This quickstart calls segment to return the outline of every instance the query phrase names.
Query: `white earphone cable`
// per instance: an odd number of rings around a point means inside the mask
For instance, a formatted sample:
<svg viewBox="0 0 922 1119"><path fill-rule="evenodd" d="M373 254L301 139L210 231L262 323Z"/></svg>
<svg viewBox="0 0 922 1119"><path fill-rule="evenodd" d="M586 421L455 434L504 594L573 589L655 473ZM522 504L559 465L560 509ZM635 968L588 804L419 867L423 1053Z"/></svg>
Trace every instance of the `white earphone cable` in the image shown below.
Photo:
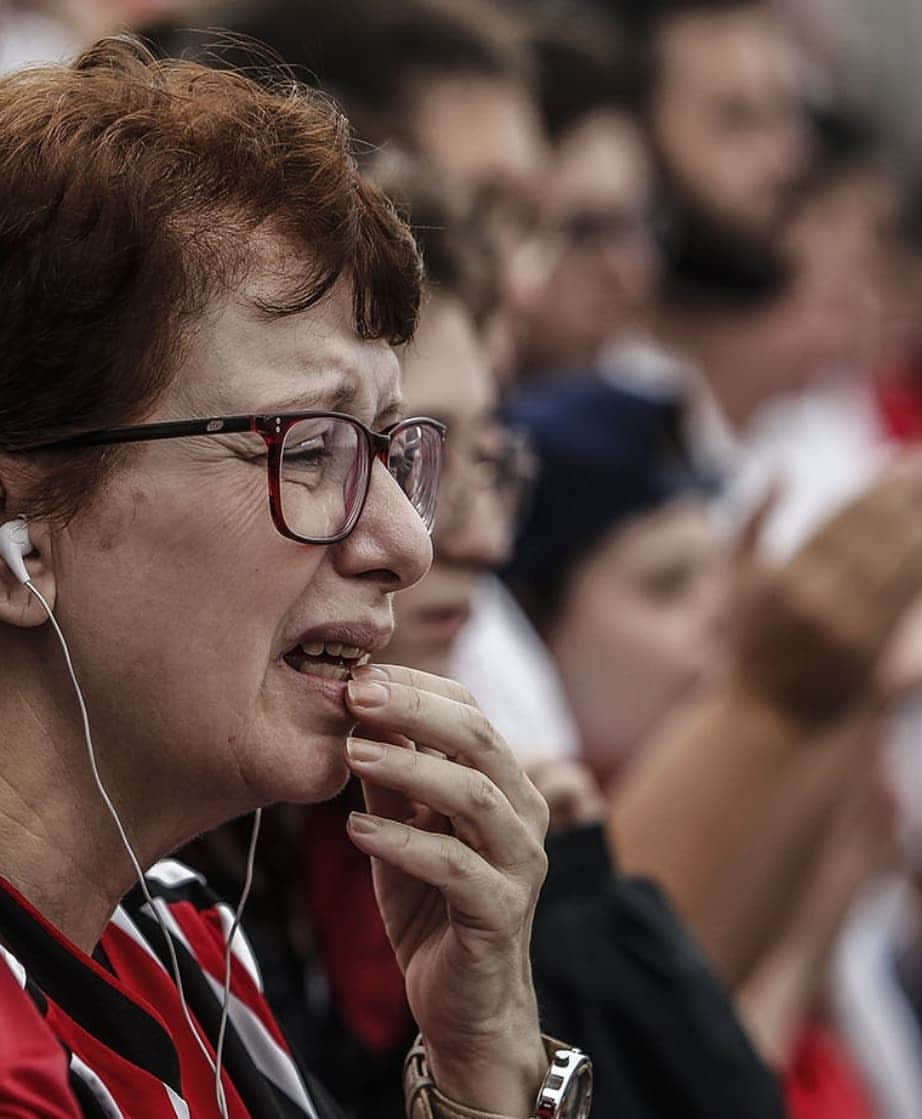
<svg viewBox="0 0 922 1119"><path fill-rule="evenodd" d="M230 1004L231 962L233 940L237 932L252 883L256 849L261 819L261 808L255 811L247 859L245 883L232 925L225 944L223 997L216 1052L216 1059L212 1059L188 1008L173 939L149 891L140 862L130 842L117 810L99 773L86 703L77 678L68 644L49 604L33 582L30 580L25 584L41 604L45 611L61 646L70 678L78 701L92 774L98 790L117 829L121 841L129 857L144 897L163 934L184 1017L198 1046L215 1076L215 1096L221 1119L228 1119L227 1103L221 1076L224 1043Z"/></svg>

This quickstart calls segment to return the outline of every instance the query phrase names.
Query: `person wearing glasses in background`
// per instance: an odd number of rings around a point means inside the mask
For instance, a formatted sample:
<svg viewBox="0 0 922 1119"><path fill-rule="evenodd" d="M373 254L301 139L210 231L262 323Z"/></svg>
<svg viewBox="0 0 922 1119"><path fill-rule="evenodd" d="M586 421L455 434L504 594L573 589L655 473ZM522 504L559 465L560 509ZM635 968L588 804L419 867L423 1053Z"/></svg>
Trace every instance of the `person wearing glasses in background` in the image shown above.
<svg viewBox="0 0 922 1119"><path fill-rule="evenodd" d="M405 420L394 346L412 336L419 298L420 260L406 227L354 167L346 123L330 103L286 82L283 93L189 63L156 63L137 42L100 42L70 65L25 70L0 81L0 286L4 307L0 399L2 739L0 941L23 1007L31 999L42 1016L36 1062L51 1061L68 1115L331 1116L338 1113L319 1083L298 1066L262 994L258 965L199 875L164 856L203 831L274 802L315 803L336 794L352 772L364 781L368 810L349 816L348 837L374 859L377 894L423 1041L408 1060L406 1109L413 1116L528 1116L541 1114L586 1115L586 1063L541 1038L528 960L530 921L545 868L546 803L460 687L428 675L366 664L391 638L391 596L425 574L443 428L428 418ZM4 1114L37 1114L24 1072L4 1051L0 1095ZM550 1101L563 1060L577 1095ZM436 752L412 754L411 740Z"/></svg>

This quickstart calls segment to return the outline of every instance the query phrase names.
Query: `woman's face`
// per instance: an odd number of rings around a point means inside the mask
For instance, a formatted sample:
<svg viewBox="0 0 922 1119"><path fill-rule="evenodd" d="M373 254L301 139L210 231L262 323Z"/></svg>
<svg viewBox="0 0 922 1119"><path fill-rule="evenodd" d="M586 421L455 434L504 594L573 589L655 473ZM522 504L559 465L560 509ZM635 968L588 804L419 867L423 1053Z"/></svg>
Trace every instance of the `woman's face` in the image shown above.
<svg viewBox="0 0 922 1119"><path fill-rule="evenodd" d="M397 629L386 659L437 673L446 673L452 646L468 618L478 578L505 560L511 541L511 517L489 485L478 485L477 458L490 453L499 434L495 419L496 389L485 350L471 317L458 299L437 295L424 306L418 333L403 359L403 384L410 413L433 415L450 425L434 538L435 558L430 572L423 581L397 598Z"/></svg>
<svg viewBox="0 0 922 1119"><path fill-rule="evenodd" d="M352 722L345 709L343 678L291 668L285 657L303 643L334 642L373 651L386 645L392 629L392 593L418 580L428 567L432 551L422 522L380 462L374 465L366 507L352 535L334 546L309 546L280 537L270 518L264 445L247 435L141 443L53 543L58 618L74 650L105 772L127 809L189 816L190 797L196 804L195 826L274 801L312 802L332 796L348 778L343 746ZM321 409L346 411L378 430L402 414L398 361L387 343L360 340L352 325L351 287L342 280L315 309L271 321L254 306L255 297L271 295L274 282L268 270L208 312L196 329L175 383L150 420ZM61 667L51 651L46 662Z"/></svg>
<svg viewBox="0 0 922 1119"><path fill-rule="evenodd" d="M721 556L703 503L682 501L637 518L602 542L574 572L559 614L547 636L580 728L587 762L602 780L608 781L671 709L718 670L722 654Z"/></svg>

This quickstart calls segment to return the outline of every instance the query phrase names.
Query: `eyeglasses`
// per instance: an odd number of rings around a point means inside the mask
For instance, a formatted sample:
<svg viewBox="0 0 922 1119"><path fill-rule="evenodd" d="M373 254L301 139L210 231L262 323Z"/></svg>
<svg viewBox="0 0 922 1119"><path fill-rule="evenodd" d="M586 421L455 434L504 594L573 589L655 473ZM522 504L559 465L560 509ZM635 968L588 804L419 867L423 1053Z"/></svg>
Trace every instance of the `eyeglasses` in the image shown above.
<svg viewBox="0 0 922 1119"><path fill-rule="evenodd" d="M378 433L353 417L338 412L312 411L274 415L251 415L197 419L97 430L27 447L26 451L43 451L201 436L222 436L238 433L259 434L266 447L270 512L279 534L302 543L325 545L340 542L353 530L365 506L375 458L382 462L431 532L434 523L445 426L432 418L418 417L401 421Z"/></svg>
<svg viewBox="0 0 922 1119"><path fill-rule="evenodd" d="M529 501L538 474L538 461L527 435L522 432L499 427L487 433L483 443L465 448L460 441L451 441L455 452L446 459L440 503L440 532L452 533L461 529L470 513L477 493L488 492L494 495L510 531L514 531L528 507Z"/></svg>

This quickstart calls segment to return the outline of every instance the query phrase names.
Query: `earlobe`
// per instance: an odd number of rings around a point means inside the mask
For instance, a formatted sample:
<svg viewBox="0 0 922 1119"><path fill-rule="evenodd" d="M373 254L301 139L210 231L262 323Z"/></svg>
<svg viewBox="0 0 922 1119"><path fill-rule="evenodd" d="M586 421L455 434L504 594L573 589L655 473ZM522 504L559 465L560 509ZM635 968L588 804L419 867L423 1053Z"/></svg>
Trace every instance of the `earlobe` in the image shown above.
<svg viewBox="0 0 922 1119"><path fill-rule="evenodd" d="M47 622L47 614L40 601L22 581L17 571L20 558L30 579L53 609L56 591L56 586L51 559L51 539L47 529L40 521L28 524L28 533L23 533L17 524L6 534L4 554L0 561L0 623L25 628L37 627Z"/></svg>

